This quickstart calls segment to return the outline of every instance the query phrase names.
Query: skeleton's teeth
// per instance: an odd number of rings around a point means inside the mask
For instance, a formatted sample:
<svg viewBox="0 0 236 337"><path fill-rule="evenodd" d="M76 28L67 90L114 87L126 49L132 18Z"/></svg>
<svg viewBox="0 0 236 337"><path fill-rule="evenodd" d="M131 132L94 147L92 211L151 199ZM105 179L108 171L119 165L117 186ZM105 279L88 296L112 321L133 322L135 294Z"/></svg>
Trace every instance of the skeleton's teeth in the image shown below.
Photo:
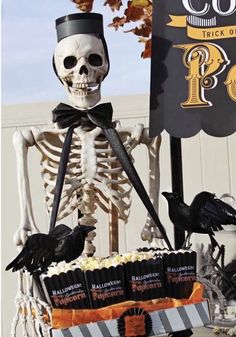
<svg viewBox="0 0 236 337"><path fill-rule="evenodd" d="M97 89L93 90L90 89L86 90L76 90L76 95L81 96L87 96L94 93L96 90L97 92Z"/></svg>
<svg viewBox="0 0 236 337"><path fill-rule="evenodd" d="M90 87L94 87L98 85L96 82L91 82L93 83L88 83L89 88Z"/></svg>
<svg viewBox="0 0 236 337"><path fill-rule="evenodd" d="M92 88L95 87L97 87L93 90L96 90L98 87L100 85L95 82L92 82L88 83L73 83L73 89L80 89L79 91L83 92L80 94L83 95L91 93L93 91Z"/></svg>

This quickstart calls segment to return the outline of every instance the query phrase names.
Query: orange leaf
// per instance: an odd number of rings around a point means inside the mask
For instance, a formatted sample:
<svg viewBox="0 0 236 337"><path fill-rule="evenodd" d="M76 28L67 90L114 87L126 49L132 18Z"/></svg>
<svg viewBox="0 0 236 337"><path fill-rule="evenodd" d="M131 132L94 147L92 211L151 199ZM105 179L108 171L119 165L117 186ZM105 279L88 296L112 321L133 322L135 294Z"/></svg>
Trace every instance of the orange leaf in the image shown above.
<svg viewBox="0 0 236 337"><path fill-rule="evenodd" d="M109 5L112 11L118 10L119 12L119 10L122 5L122 0L107 0L106 2L105 0L104 6Z"/></svg>
<svg viewBox="0 0 236 337"><path fill-rule="evenodd" d="M88 12L92 11L93 5L94 0L72 0L76 5L76 6L79 10L84 12Z"/></svg>
<svg viewBox="0 0 236 337"><path fill-rule="evenodd" d="M136 7L132 6L132 1L128 1L128 6L124 13L125 14L127 18L127 22L133 21L134 22L139 20L146 16L143 8Z"/></svg>
<svg viewBox="0 0 236 337"><path fill-rule="evenodd" d="M152 24L150 19L148 18L144 20L144 23L139 26L127 31L125 31L125 33L129 32L133 32L135 35L145 37L149 37L152 31Z"/></svg>
<svg viewBox="0 0 236 337"><path fill-rule="evenodd" d="M114 19L113 17L113 22L107 26L110 27L114 27L116 31L117 30L118 30L119 27L123 27L126 22L127 22L125 17L115 17Z"/></svg>
<svg viewBox="0 0 236 337"><path fill-rule="evenodd" d="M140 38L139 41L140 42L141 42L145 43L145 47L143 52L141 53L141 57L144 58L151 58L151 38L149 39Z"/></svg>

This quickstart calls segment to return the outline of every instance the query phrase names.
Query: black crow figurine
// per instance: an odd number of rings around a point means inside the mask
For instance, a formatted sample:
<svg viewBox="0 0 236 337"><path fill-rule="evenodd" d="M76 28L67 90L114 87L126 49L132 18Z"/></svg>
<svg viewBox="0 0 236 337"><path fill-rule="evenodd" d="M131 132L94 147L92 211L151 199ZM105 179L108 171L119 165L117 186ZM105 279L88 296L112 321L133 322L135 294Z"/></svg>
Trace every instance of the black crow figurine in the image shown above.
<svg viewBox="0 0 236 337"><path fill-rule="evenodd" d="M236 210L229 205L219 199L216 198L214 194L204 191L195 196L190 206L184 203L180 196L178 194L174 193L163 192L162 195L167 199L169 208L169 217L173 224L180 229L187 231L188 234L184 243L184 249L192 233L204 233L210 236L212 247L213 249L219 245L213 236L215 231L223 230L222 225L232 224L236 224Z"/></svg>
<svg viewBox="0 0 236 337"><path fill-rule="evenodd" d="M84 249L85 239L89 232L96 228L92 226L81 226L79 225L72 229L65 225L62 224L55 227L50 234L45 234L39 233L31 235L27 240L24 247L18 255L6 268L6 270L12 269L13 272L18 270L24 268L31 273L38 271L44 272L51 263L63 261L69 262L80 256Z"/></svg>

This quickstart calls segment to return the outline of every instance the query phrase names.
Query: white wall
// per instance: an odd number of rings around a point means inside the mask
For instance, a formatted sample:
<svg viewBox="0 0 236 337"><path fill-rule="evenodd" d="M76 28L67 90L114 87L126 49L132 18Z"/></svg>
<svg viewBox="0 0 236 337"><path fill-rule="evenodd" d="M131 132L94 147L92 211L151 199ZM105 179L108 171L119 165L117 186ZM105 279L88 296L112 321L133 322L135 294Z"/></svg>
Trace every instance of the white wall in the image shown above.
<svg viewBox="0 0 236 337"><path fill-rule="evenodd" d="M184 187L185 202L190 203L194 195L203 190L208 190L220 197L224 193L229 193L236 197L236 134L229 137L221 138L210 137L200 132L197 136L182 140ZM17 253L12 241L13 234L19 223L19 208L17 190L15 154L12 143L12 137L15 130L19 128L26 128L30 126L43 126L50 122L50 112L59 102L49 102L23 105L4 106L2 110L2 264L3 270L6 265ZM103 100L113 102L114 117L121 120L123 125L134 125L141 122L148 127L148 112L149 100L147 95L112 97ZM133 192L133 201L130 219L127 225L120 224L119 230L120 236L120 250L125 251L146 245L140 240L140 232L144 224L146 213L145 209L135 192ZM43 192L40 175L39 155L35 149L29 149L29 167L34 213L37 225L45 231L48 223L48 219L43 201ZM13 302L17 287L15 274L3 271L2 278L2 336L10 336L10 323L14 313L14 306ZM169 136L163 131L163 136L160 155L161 183L160 191L171 191ZM108 222L106 216L99 212L98 217L98 232L96 240L97 254L108 255L108 246L103 244L108 241ZM146 187L148 180L148 157L144 146L135 149L134 156L136 161L135 165ZM217 234L219 241L226 244L227 260L236 258L235 238L236 240L236 232L225 232ZM160 219L165 226L171 242L173 242L173 230L167 214L167 206L164 198L160 196ZM194 238L194 247L201 242L207 242L207 238L201 234ZM66 223L71 223L75 220L71 216Z"/></svg>

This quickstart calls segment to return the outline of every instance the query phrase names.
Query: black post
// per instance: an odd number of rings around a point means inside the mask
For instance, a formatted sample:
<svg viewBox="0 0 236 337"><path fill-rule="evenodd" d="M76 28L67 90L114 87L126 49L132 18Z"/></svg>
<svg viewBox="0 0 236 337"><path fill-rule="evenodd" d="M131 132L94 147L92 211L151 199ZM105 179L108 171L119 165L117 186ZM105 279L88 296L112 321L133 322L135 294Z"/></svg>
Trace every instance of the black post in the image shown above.
<svg viewBox="0 0 236 337"><path fill-rule="evenodd" d="M183 182L182 161L182 155L181 138L177 138L170 136L170 143L171 165L171 172L172 188L172 192L178 193L182 198L184 197L183 192ZM174 228L174 239L175 249L180 249L182 246L184 242L185 238L185 232L175 227Z"/></svg>

